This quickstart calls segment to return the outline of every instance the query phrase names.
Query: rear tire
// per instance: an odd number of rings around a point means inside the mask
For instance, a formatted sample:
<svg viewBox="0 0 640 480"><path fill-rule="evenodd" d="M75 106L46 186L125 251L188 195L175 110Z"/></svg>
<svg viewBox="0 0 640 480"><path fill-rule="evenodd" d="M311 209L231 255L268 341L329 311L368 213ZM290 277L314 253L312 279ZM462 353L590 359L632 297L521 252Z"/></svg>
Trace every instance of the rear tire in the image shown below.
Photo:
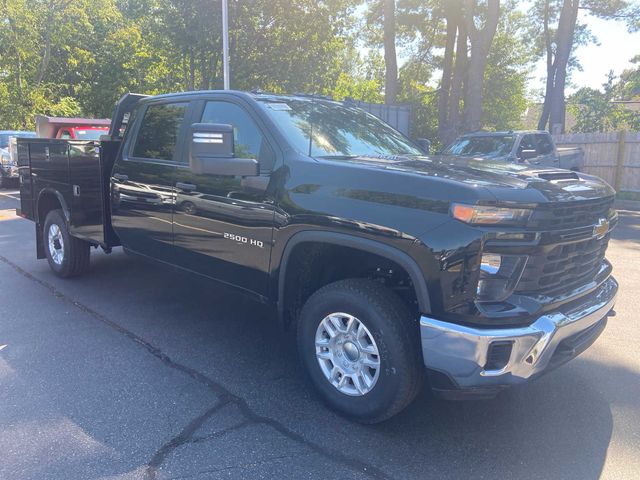
<svg viewBox="0 0 640 480"><path fill-rule="evenodd" d="M51 210L47 215L43 229L43 238L45 251L48 262L53 272L60 277L67 278L79 275L88 270L90 259L90 244L84 241L70 235L62 210Z"/></svg>
<svg viewBox="0 0 640 480"><path fill-rule="evenodd" d="M325 402L331 407L346 416L363 423L379 423L397 414L413 401L422 384L423 373L419 343L419 329L416 321L403 303L393 292L376 282L364 279L346 279L327 285L313 294L304 305L298 323L297 340L300 357L312 382Z"/></svg>

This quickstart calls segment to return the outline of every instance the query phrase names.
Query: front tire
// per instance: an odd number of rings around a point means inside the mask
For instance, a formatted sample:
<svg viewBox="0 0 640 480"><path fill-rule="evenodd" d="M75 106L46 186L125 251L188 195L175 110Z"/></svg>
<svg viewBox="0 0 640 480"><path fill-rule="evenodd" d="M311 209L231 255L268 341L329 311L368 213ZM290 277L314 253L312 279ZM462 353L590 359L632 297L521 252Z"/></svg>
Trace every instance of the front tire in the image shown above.
<svg viewBox="0 0 640 480"><path fill-rule="evenodd" d="M419 347L419 331L417 323L404 304L393 292L376 282L364 279L348 279L329 284L316 292L306 302L299 318L297 343L302 362L312 382L325 402L334 409L346 416L363 423L376 423L386 420L401 411L414 399L420 388L423 375Z"/></svg>
<svg viewBox="0 0 640 480"><path fill-rule="evenodd" d="M43 229L43 238L45 246L45 251L48 262L53 272L60 277L65 278L76 276L85 272L89 268L90 254L90 244L70 235L62 210L52 210L47 215Z"/></svg>

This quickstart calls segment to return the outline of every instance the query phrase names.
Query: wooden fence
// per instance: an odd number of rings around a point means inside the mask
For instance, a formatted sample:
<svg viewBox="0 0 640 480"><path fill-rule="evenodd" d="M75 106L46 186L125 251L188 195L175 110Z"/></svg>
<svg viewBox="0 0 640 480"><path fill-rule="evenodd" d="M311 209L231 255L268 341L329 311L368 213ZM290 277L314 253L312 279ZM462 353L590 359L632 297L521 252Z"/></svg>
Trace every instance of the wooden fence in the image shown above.
<svg viewBox="0 0 640 480"><path fill-rule="evenodd" d="M618 191L629 191L640 192L640 132L620 132L616 133L594 133L554 135L553 138L559 147L574 146L581 147L584 152L584 163L581 170L587 173L599 176L605 180Z"/></svg>

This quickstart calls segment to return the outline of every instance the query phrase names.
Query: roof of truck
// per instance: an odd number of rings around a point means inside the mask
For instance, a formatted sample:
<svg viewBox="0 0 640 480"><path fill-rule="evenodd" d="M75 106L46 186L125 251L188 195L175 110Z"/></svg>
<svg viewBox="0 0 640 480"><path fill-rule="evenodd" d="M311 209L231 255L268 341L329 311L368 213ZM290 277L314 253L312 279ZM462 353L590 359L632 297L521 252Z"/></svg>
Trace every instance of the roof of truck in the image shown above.
<svg viewBox="0 0 640 480"><path fill-rule="evenodd" d="M60 126L94 126L92 127L100 126L109 127L111 120L109 119L100 119L78 118L55 117L51 117L47 116L37 115L36 117L36 121L45 121L51 125Z"/></svg>
<svg viewBox="0 0 640 480"><path fill-rule="evenodd" d="M461 137L476 136L504 136L508 135L531 134L548 134L548 132L541 130L512 130L508 131L480 131L472 132L461 135Z"/></svg>
<svg viewBox="0 0 640 480"><path fill-rule="evenodd" d="M242 97L248 97L256 99L271 100L276 101L280 99L290 99L294 98L303 100L304 99L312 99L328 101L335 101L336 103L340 103L326 96L311 94L298 93L290 94L271 93L259 91L222 90L202 90L198 91L193 91L172 93L150 96L141 100L143 102L166 98L175 98L197 96L201 96L211 94L227 94Z"/></svg>

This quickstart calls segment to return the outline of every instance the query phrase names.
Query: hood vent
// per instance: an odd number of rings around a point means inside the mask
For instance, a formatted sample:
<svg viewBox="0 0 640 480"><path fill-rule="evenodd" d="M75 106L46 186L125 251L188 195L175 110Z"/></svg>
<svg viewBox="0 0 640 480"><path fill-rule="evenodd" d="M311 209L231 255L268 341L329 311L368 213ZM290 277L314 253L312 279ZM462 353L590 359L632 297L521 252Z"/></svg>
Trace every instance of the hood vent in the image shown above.
<svg viewBox="0 0 640 480"><path fill-rule="evenodd" d="M548 171L546 172L540 172L537 176L542 179L549 181L559 181L576 180L580 180L580 178L576 172L570 171Z"/></svg>

